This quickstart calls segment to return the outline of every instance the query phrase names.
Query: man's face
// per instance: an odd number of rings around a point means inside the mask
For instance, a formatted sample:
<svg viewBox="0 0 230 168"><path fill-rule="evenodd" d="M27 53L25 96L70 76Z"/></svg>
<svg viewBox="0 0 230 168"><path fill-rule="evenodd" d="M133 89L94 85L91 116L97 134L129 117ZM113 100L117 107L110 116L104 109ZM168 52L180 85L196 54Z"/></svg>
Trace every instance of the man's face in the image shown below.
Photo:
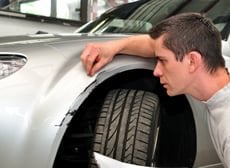
<svg viewBox="0 0 230 168"><path fill-rule="evenodd" d="M157 39L156 39L154 47L155 51L155 56L157 61L153 72L153 75L160 78L160 82L167 91L167 94L171 96L182 94L186 93L186 90L190 83L188 79L189 79L189 75L187 63L186 58L185 58L181 61L177 61L173 52L166 48L163 44L163 38L161 37Z"/></svg>

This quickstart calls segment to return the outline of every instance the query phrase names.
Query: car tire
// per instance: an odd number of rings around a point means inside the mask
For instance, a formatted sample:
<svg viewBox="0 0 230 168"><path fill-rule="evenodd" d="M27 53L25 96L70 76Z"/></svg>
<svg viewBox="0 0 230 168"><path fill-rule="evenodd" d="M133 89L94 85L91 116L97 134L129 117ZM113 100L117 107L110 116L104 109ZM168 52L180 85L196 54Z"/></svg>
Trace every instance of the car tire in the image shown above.
<svg viewBox="0 0 230 168"><path fill-rule="evenodd" d="M93 146L93 151L97 152L120 161L133 164L145 166L153 166L154 162L153 160L156 146L159 128L159 119L160 105L158 96L155 94L150 92L138 90L121 89L117 89L109 92L106 97L102 106L97 123L95 136ZM91 167L95 167L95 159Z"/></svg>

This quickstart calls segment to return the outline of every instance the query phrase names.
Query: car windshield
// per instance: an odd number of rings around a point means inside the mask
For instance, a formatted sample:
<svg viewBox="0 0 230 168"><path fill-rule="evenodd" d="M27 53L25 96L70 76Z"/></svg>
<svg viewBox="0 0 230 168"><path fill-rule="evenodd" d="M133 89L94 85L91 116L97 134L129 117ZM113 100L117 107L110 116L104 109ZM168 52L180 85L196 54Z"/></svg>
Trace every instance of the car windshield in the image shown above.
<svg viewBox="0 0 230 168"><path fill-rule="evenodd" d="M219 31L223 33L225 32L227 33L229 32L230 8L230 1L224 0L163 0L142 0L136 2L125 4L111 10L105 13L100 17L94 21L87 24L83 26L76 31L78 33L147 33L155 24L168 17L178 13L189 12L194 12L205 13L208 17L212 19Z"/></svg>
<svg viewBox="0 0 230 168"><path fill-rule="evenodd" d="M153 25L153 24L158 22L165 18L172 13L181 5L188 0L177 0L171 1L173 0L155 1L157 0L153 1L150 1L146 3L145 3L138 8L129 16L125 19L116 18L116 17L112 18L112 17L106 22L101 27L98 31L100 34L100 32L127 33L131 33L129 32L136 33L142 33L148 31Z"/></svg>

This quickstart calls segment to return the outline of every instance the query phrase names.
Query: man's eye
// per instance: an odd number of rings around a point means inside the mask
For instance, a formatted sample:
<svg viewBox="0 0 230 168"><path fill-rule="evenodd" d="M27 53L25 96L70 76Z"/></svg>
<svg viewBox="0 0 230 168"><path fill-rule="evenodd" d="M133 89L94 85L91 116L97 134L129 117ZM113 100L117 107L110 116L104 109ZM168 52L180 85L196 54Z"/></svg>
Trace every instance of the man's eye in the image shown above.
<svg viewBox="0 0 230 168"><path fill-rule="evenodd" d="M162 59L158 59L158 61L163 62L165 61Z"/></svg>
<svg viewBox="0 0 230 168"><path fill-rule="evenodd" d="M159 57L158 61L162 63L166 62L165 61L164 59L160 59Z"/></svg>
<svg viewBox="0 0 230 168"><path fill-rule="evenodd" d="M157 57L156 56L156 61L162 63L163 65L166 61L167 60Z"/></svg>

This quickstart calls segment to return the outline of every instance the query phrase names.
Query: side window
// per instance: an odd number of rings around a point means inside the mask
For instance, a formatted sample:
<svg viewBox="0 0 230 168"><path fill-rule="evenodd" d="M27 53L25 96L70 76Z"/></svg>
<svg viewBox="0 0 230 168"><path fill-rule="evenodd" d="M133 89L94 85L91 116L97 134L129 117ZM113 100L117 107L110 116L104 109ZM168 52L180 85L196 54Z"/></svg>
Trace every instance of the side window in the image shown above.
<svg viewBox="0 0 230 168"><path fill-rule="evenodd" d="M87 5L88 1L86 0L22 0L0 0L0 14L4 14L4 12L8 12L15 13L10 15L15 16L21 16L25 15L24 19L25 18L35 19L39 19L42 21L57 21L65 23L70 23L77 24L81 25L87 22ZM23 14L21 15L16 15L18 14Z"/></svg>
<svg viewBox="0 0 230 168"><path fill-rule="evenodd" d="M77 25L81 25L99 16L103 13L108 9L112 7L117 6L124 3L133 2L139 0L0 0L0 15L7 15L6 11L7 12L11 12L10 16L20 17L34 19L34 20L38 19L44 22L46 21L59 22L66 24Z"/></svg>

